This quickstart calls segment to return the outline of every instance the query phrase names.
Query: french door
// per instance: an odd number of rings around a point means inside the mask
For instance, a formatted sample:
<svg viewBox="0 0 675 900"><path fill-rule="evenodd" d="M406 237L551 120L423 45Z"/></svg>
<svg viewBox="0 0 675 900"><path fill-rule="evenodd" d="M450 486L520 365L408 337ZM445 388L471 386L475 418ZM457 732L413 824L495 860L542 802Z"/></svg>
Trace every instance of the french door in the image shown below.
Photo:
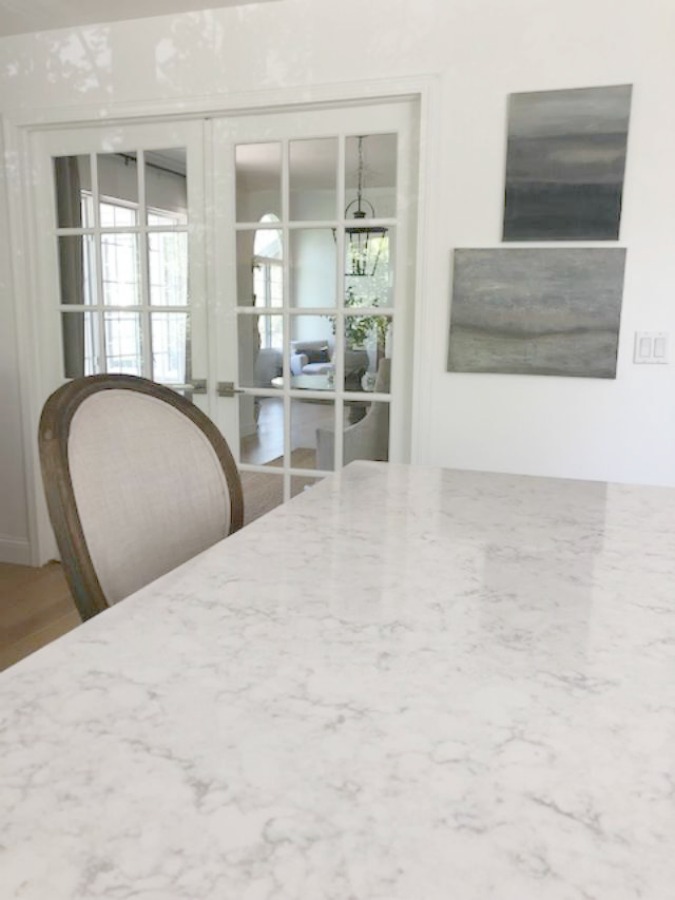
<svg viewBox="0 0 675 900"><path fill-rule="evenodd" d="M232 436L246 487L281 501L302 492L326 474L355 458L407 460L406 389L410 384L406 346L410 338L406 320L412 255L410 234L414 168L411 149L414 107L404 102L335 110L282 113L216 120L209 124L213 183L212 257L214 261L212 352L217 368L212 412L223 433Z"/></svg>
<svg viewBox="0 0 675 900"><path fill-rule="evenodd" d="M353 458L407 460L411 359L410 308L413 244L415 106L404 101L348 108L73 128L35 132L33 148L39 347L44 397L65 379L100 372L124 372L152 378L186 394L217 422L237 458L254 507L260 494L268 507L291 497Z"/></svg>

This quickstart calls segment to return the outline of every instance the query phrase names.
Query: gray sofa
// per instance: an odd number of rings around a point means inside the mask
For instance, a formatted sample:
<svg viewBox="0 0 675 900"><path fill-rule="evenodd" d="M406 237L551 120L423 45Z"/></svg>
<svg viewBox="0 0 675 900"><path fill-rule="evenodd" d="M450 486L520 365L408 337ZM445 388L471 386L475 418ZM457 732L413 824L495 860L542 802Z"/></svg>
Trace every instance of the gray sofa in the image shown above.
<svg viewBox="0 0 675 900"><path fill-rule="evenodd" d="M332 361L334 349L334 339L325 340L291 341L290 375L311 375L328 374L334 371L334 365ZM361 379L368 369L369 363L368 352L364 349L346 349L345 354L345 388L348 390L361 391Z"/></svg>

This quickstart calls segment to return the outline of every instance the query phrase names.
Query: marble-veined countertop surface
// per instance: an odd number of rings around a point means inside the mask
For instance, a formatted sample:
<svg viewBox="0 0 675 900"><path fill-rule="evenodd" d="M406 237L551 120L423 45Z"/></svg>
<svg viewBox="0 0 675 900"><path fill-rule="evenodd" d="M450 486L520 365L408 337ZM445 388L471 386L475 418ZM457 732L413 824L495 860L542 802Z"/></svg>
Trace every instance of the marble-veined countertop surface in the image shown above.
<svg viewBox="0 0 675 900"><path fill-rule="evenodd" d="M520 900L671 900L675 895L675 490L356 463L0 675L0 897L39 900Z"/></svg>

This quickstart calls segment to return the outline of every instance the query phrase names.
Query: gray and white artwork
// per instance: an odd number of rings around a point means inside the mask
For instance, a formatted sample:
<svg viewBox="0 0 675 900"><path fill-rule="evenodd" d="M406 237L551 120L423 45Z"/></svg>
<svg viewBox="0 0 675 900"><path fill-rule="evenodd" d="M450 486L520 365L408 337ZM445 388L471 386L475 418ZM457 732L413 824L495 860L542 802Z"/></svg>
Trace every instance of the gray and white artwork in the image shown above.
<svg viewBox="0 0 675 900"><path fill-rule="evenodd" d="M455 251L448 362L448 372L522 374L606 378L615 378L626 251L622 249L513 249L468 249Z"/></svg>
<svg viewBox="0 0 675 900"><path fill-rule="evenodd" d="M507 156L503 237L504 241L595 240L618 240L631 98L631 85L617 86L512 94L509 99Z"/></svg>

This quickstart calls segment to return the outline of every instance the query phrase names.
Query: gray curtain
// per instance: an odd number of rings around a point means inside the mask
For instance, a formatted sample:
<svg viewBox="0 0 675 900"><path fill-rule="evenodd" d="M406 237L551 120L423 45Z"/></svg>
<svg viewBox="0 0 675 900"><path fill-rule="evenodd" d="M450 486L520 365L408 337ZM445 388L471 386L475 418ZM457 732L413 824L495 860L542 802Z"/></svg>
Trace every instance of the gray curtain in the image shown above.
<svg viewBox="0 0 675 900"><path fill-rule="evenodd" d="M81 186L78 157L59 157L54 160L58 223L59 227L82 228L81 201ZM59 254L61 301L64 305L84 305L84 277L83 238L78 236L59 237ZM62 327L65 375L69 379L85 375L85 317L82 311L62 314Z"/></svg>

